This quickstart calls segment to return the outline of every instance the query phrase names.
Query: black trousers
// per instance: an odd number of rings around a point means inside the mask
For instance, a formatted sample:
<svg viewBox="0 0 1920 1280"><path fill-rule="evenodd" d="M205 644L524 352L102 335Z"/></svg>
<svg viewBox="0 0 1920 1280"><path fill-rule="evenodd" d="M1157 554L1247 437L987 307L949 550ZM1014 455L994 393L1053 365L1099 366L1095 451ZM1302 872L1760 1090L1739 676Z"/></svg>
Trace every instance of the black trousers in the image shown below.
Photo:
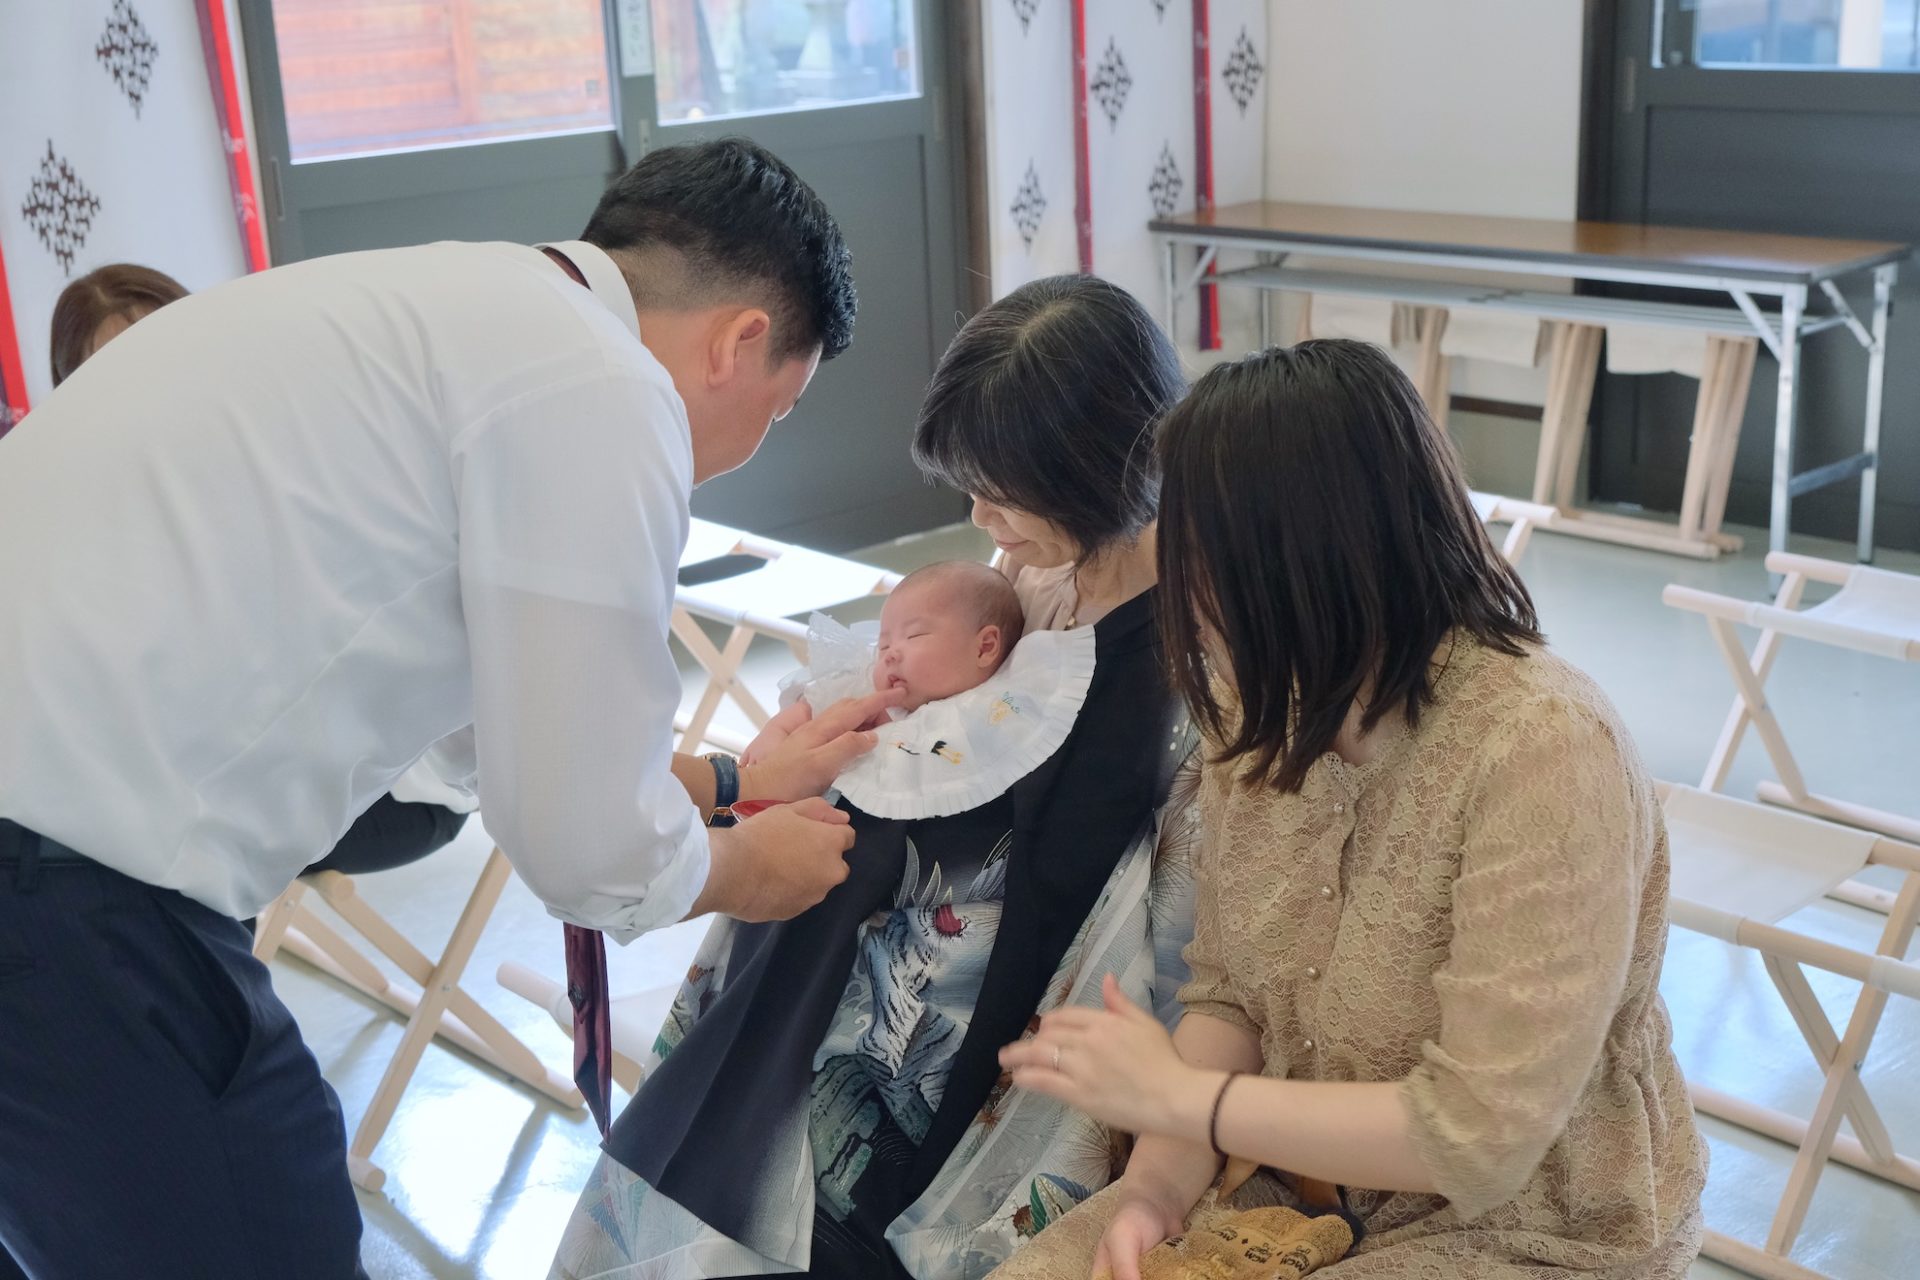
<svg viewBox="0 0 1920 1280"><path fill-rule="evenodd" d="M361 1218L346 1168L346 1137L338 1101L251 950L244 926L173 891L161 890L93 863L41 861L38 837L0 820L0 1277L64 1280L125 1276L157 1280L348 1280L359 1275Z"/></svg>

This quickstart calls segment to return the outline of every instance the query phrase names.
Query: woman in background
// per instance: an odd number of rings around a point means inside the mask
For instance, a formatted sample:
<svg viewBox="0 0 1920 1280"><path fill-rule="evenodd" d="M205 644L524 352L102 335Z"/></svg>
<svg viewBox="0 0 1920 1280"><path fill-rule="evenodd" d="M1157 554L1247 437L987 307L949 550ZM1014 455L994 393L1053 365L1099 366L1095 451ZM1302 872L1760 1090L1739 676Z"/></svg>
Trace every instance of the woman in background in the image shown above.
<svg viewBox="0 0 1920 1280"><path fill-rule="evenodd" d="M68 285L57 299L52 318L50 357L53 384L57 387L98 350L143 317L188 295L186 288L167 274L144 266L123 263L102 266Z"/></svg>
<svg viewBox="0 0 1920 1280"><path fill-rule="evenodd" d="M1259 1205L1345 1215L1359 1240L1328 1280L1532 1280L1546 1275L1681 1280L1699 1248L1706 1156L1676 1062L1658 986L1667 933L1668 844L1653 784L1614 708L1591 679L1546 648L1528 591L1484 535L1449 442L1389 357L1369 344L1326 340L1258 354L1209 372L1161 428L1163 623L1174 680L1207 736L1196 861L1197 903L1184 1015L1174 1037L1115 990L1103 1009L1062 1010L1002 1056L1016 1084L1063 1100L1140 1137L1123 1180L1072 1212L1006 1265L1005 1280L1081 1280L1100 1267L1134 1280L1142 1254L1171 1236ZM1237 1160L1218 1201L1207 1195L1228 1156Z"/></svg>

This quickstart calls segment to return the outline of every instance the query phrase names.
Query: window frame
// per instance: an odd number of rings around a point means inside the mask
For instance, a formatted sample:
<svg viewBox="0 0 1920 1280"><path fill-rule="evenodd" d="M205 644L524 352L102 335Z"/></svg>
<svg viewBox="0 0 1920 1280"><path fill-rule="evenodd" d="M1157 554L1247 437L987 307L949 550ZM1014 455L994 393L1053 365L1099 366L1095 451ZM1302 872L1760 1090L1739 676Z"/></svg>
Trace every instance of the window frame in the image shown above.
<svg viewBox="0 0 1920 1280"><path fill-rule="evenodd" d="M1646 49L1648 70L1666 73L1686 71L1702 74L1729 73L1752 76L1801 78L1810 75L1872 79L1920 76L1920 67L1848 67L1836 65L1781 63L1700 63L1695 58L1698 11L1704 0L1652 0L1651 33ZM1858 109L1873 110L1888 100L1867 89L1866 96L1858 100Z"/></svg>
<svg viewBox="0 0 1920 1280"><path fill-rule="evenodd" d="M292 157L272 0L237 0L251 94L262 191L262 210L273 264L284 264L312 256L306 220L313 213L367 210L369 223L379 224L379 209L408 202L572 181L606 183L650 145L653 77L622 75L619 15L615 0L600 0L605 27L612 120L607 127L497 139L462 141L413 149L293 161ZM386 247L377 235L362 247ZM553 239L573 232L555 228ZM630 7L648 13L646 3ZM469 233L462 238L487 238Z"/></svg>

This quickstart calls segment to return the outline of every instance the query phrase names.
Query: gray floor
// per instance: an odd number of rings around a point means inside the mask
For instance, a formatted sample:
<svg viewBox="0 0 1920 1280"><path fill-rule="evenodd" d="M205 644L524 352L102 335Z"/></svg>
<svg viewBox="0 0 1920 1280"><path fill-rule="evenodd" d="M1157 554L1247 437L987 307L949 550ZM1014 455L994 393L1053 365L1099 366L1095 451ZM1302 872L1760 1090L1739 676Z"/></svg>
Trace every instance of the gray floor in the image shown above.
<svg viewBox="0 0 1920 1280"><path fill-rule="evenodd" d="M375 1280L428 1276L523 1280L544 1275L556 1238L596 1153L596 1134L583 1114L568 1114L437 1046L430 1051L376 1157L389 1176L385 1195L361 1195L367 1225L366 1264ZM1706 565L1542 534L1522 565L1553 641L1564 654L1593 673L1619 704L1655 774L1695 782L1731 700L1731 688L1702 619L1663 608L1659 589L1672 580L1754 598L1766 591L1758 553ZM1768 689L1815 789L1920 814L1920 668L1802 645L1785 649ZM1805 1115L1819 1082L1797 1033L1753 956L1689 934L1675 933L1664 980L1683 1065L1694 1078ZM1920 1275L1920 1196L1837 1166L1827 1172L1794 1256L1842 1280L1892 1280ZM291 959L275 962L275 982L296 1013L353 1123L362 1111L401 1032L394 1018ZM500 990L492 975L508 959L558 974L559 929L518 881L511 883L472 964L468 988L541 1054L564 1068L568 1043L546 1015ZM450 928L490 846L476 822L454 847L414 867L361 879L361 893L431 952ZM1709 1224L1745 1239L1762 1241L1791 1158L1787 1147L1707 1120L1715 1162L1706 1207ZM1920 1149L1920 1009L1896 1000L1865 1070L1895 1137ZM617 989L668 991L684 970L703 928L694 922L643 939L611 957ZM866 558L897 567L984 550L973 530L955 530L867 552ZM1794 922L1821 936L1857 942L1873 938L1879 917L1825 903ZM791 663L771 645L750 659L750 678L764 689ZM1855 994L1848 983L1814 980L1831 1018L1843 1023ZM1749 796L1766 763L1756 742L1739 759L1732 790ZM1920 572L1920 557L1886 555L1883 566ZM1809 541L1795 549L1843 557L1845 548ZM1696 1276L1737 1274L1703 1261Z"/></svg>

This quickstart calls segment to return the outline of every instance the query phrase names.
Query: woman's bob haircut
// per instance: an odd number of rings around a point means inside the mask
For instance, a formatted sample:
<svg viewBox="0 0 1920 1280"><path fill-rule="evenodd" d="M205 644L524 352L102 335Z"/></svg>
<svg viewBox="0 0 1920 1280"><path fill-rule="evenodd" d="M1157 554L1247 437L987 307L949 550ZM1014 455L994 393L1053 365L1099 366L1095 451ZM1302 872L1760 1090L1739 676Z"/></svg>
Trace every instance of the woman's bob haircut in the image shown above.
<svg viewBox="0 0 1920 1280"><path fill-rule="evenodd" d="M1156 517L1160 480L1153 446L1154 425L1186 389L1179 359L1166 335L1129 292L1094 276L1058 276L1030 282L979 312L962 329L944 354L929 386L914 436L913 459L929 478L994 504L1051 521L1075 542L1079 559L1091 559L1137 538Z"/></svg>
<svg viewBox="0 0 1920 1280"><path fill-rule="evenodd" d="M1406 376L1379 347L1354 341L1322 340L1260 353L1209 371L1161 426L1162 505L1158 547L1164 638L1174 681L1225 760L1245 760L1244 776L1296 791L1315 760L1330 750L1354 702L1364 696L1363 732L1397 713L1412 727L1433 696L1433 668L1450 633L1516 656L1541 640L1533 604L1518 575L1495 550L1474 510L1450 440L1435 424Z"/></svg>

